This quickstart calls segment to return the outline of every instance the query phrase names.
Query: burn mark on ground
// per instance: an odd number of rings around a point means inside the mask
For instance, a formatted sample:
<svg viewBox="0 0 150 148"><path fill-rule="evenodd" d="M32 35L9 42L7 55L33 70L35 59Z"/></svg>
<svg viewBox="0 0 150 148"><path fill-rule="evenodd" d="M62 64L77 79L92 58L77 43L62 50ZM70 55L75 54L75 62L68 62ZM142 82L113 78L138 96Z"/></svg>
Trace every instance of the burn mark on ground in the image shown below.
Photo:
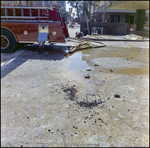
<svg viewBox="0 0 150 148"><path fill-rule="evenodd" d="M70 101L75 101L77 105L79 105L81 107L90 108L88 109L93 109L93 107L98 107L98 105L106 102L104 101L102 101L100 95L98 94L86 94L86 98L84 99L79 99L76 94L77 90L75 87L75 84L74 86L68 87L66 87L62 86L61 88L66 94L66 95L65 99L72 100ZM101 106L100 107L100 108L104 107L104 104Z"/></svg>
<svg viewBox="0 0 150 148"><path fill-rule="evenodd" d="M101 101L100 96L99 94L86 94L86 99L80 100L82 101L77 101L77 104L82 107L87 107L85 108L93 109L93 107L98 107L98 105L104 103L104 101Z"/></svg>
<svg viewBox="0 0 150 148"><path fill-rule="evenodd" d="M65 98L73 101L75 101L77 99L76 95L77 89L76 91L75 84L74 86L68 87L62 87L62 90L67 94L67 98Z"/></svg>
<svg viewBox="0 0 150 148"><path fill-rule="evenodd" d="M93 102L86 102L82 101L78 102L77 100L77 104L81 106L82 107L86 107L91 109L93 107L97 107L99 103L100 104L102 103L100 102L95 102L97 101Z"/></svg>

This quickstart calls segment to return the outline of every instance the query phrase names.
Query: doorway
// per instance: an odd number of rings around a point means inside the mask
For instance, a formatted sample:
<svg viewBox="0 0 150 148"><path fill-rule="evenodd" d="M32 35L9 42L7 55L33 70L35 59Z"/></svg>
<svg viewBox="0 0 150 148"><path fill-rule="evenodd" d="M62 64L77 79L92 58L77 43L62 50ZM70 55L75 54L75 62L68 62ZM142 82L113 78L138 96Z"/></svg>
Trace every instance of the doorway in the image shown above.
<svg viewBox="0 0 150 148"><path fill-rule="evenodd" d="M120 15L111 15L110 18L110 22L115 23L120 23Z"/></svg>

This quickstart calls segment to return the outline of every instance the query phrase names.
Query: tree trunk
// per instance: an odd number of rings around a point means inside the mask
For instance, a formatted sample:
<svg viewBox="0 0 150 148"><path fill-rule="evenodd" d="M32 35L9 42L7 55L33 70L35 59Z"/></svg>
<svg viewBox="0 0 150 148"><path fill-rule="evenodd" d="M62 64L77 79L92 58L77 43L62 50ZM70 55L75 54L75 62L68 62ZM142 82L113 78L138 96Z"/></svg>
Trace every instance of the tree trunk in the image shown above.
<svg viewBox="0 0 150 148"><path fill-rule="evenodd" d="M90 5L89 10L89 20L91 17L91 2L90 0L89 5Z"/></svg>
<svg viewBox="0 0 150 148"><path fill-rule="evenodd" d="M80 20L79 13L78 6L76 5L77 12L78 20L79 21Z"/></svg>

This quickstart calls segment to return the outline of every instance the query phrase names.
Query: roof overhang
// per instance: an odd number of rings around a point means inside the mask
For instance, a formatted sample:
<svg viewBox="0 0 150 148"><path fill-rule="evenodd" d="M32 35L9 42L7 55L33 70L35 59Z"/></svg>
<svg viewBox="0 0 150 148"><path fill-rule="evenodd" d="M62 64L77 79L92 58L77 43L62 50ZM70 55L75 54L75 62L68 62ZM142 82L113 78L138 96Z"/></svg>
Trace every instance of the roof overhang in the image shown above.
<svg viewBox="0 0 150 148"><path fill-rule="evenodd" d="M107 13L111 12L114 13L136 13L136 10L127 10L113 9L105 9L106 14ZM104 9L100 9L102 8L99 9L99 7L95 12L96 13L103 13L104 11Z"/></svg>
<svg viewBox="0 0 150 148"><path fill-rule="evenodd" d="M119 1L121 2L112 3L112 5L110 5L109 4L108 9L115 9L130 10L135 10L142 9L149 10L149 1ZM110 1L109 3L111 3Z"/></svg>

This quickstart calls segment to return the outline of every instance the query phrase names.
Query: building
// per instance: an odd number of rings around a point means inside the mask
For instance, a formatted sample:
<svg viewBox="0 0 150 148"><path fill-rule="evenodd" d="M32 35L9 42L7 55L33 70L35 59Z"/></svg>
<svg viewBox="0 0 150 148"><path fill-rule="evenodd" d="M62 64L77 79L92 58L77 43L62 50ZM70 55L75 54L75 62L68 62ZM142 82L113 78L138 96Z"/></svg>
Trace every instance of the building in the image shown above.
<svg viewBox="0 0 150 148"><path fill-rule="evenodd" d="M94 11L92 15L94 16L97 22L105 22L109 23L109 22L113 23L117 22L118 23L130 23L132 27L133 26L136 26L136 30L142 30L145 22L149 23L149 1L96 1L96 2L99 7L99 8Z"/></svg>
<svg viewBox="0 0 150 148"><path fill-rule="evenodd" d="M115 1L98 1L96 2L99 7L99 8L96 9L93 13L94 14L92 14L96 21L97 22L115 23L127 23L134 24L135 22L136 10L128 9L129 10L115 9L108 9L109 6L117 2Z"/></svg>
<svg viewBox="0 0 150 148"><path fill-rule="evenodd" d="M134 23L136 26L136 30L139 31L144 29L144 25L146 21L147 23L149 20L149 1L116 1L113 3L111 3L111 0L108 5L108 9L111 9L115 10L113 9L128 10L135 10L136 12L135 20Z"/></svg>
<svg viewBox="0 0 150 148"><path fill-rule="evenodd" d="M96 4L94 2L94 6L98 6L98 7L95 11L94 8L91 12L93 17L89 23L89 28L84 22L81 26L81 30L86 34L86 29L90 31L88 33L92 34L91 33L94 27L98 32L99 35L100 31L102 34L123 35L131 33L130 32L131 25L135 25L134 24L136 21L136 10L132 9L122 10L124 9L110 9L108 8L109 6L114 4L118 2L119 1L96 1L95 0Z"/></svg>
<svg viewBox="0 0 150 148"><path fill-rule="evenodd" d="M99 7L93 14L93 15L95 18L97 22L113 23L127 23L134 24L135 20L136 12L135 10L129 10L113 9L108 9L107 5L103 5Z"/></svg>
<svg viewBox="0 0 150 148"><path fill-rule="evenodd" d="M145 10L149 10L149 1L123 1L119 0L121 1L109 1L107 4L109 9L115 9L130 10L137 10L141 9Z"/></svg>

